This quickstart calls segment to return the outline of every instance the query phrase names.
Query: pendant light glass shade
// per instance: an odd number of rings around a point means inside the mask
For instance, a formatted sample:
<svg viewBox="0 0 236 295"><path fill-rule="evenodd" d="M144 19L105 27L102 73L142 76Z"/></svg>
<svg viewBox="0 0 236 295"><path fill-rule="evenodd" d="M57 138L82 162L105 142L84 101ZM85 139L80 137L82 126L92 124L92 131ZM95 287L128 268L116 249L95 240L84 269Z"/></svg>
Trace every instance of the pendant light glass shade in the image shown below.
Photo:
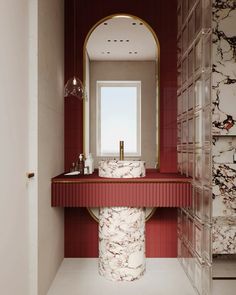
<svg viewBox="0 0 236 295"><path fill-rule="evenodd" d="M76 56L76 29L77 23L76 19L77 15L77 9L76 0L74 0L73 3L73 68L74 76L70 78L69 79L66 83L64 87L64 97L68 97L73 96L79 99L84 99L85 94L84 87L81 81L76 75L76 68L77 70L76 61L77 63Z"/></svg>
<svg viewBox="0 0 236 295"><path fill-rule="evenodd" d="M79 78L74 76L75 77L70 78L67 82L64 88L64 96L67 97L72 96L76 97L80 99L83 99L84 97L84 88L82 83L80 79Z"/></svg>

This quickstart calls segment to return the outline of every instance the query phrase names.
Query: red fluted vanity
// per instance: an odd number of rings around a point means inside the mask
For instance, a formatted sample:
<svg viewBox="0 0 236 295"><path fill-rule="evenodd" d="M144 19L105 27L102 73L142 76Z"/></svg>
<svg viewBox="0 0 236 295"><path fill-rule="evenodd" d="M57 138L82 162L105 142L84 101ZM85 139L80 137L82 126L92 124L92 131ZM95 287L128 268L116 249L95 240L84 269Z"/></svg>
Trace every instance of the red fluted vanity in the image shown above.
<svg viewBox="0 0 236 295"><path fill-rule="evenodd" d="M97 171L91 175L77 176L65 176L64 174L57 176L52 179L52 207L104 207L117 206L140 207L188 207L191 203L191 178L186 177L179 174L161 173L151 169L147 169L146 173L146 177L140 178L119 179L113 178L103 178L99 177Z"/></svg>

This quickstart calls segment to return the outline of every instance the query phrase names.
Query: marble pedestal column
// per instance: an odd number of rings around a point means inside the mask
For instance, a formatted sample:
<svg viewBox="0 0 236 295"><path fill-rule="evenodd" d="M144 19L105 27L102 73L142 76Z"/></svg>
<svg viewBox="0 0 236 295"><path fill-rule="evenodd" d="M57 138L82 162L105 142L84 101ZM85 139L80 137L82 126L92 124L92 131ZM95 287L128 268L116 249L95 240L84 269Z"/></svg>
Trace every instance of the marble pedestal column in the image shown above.
<svg viewBox="0 0 236 295"><path fill-rule="evenodd" d="M110 280L117 281L132 281L141 277L145 270L145 208L115 207L109 208L100 208L99 217L99 274Z"/></svg>

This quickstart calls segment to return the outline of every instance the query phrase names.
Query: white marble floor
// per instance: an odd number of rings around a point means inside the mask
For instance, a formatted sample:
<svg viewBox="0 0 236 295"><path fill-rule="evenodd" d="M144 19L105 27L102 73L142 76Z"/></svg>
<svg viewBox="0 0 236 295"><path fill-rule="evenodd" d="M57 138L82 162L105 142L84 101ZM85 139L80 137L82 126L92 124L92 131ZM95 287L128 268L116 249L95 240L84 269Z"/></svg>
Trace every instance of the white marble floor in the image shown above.
<svg viewBox="0 0 236 295"><path fill-rule="evenodd" d="M141 279L131 282L111 282L98 275L97 258L68 258L63 260L62 264L48 293L48 295L91 295L99 293L99 295L145 295L171 295L175 294L188 295L194 295L196 294L190 283L177 259L159 258L155 258L147 259L146 266L146 273Z"/></svg>
<svg viewBox="0 0 236 295"><path fill-rule="evenodd" d="M184 272L177 259L159 258L155 258L147 259L145 275L139 280L132 282L111 282L98 275L97 258L66 258L62 263L47 295L93 295L99 293L99 295L145 295L171 295L175 294L188 295L192 295L196 294ZM236 280L213 280L213 290L212 295L235 295L236 285ZM213 265L213 274L216 276L222 276L222 270L225 275L235 275L235 267L232 267L232 264L224 264L221 260L216 269Z"/></svg>

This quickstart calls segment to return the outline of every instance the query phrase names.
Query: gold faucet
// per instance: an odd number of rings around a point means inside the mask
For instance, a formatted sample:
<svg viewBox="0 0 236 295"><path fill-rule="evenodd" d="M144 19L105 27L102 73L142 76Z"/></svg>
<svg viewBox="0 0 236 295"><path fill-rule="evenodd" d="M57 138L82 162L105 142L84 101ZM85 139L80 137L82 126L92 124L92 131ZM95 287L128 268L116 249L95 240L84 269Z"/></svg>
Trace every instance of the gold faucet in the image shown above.
<svg viewBox="0 0 236 295"><path fill-rule="evenodd" d="M119 149L120 153L120 161L123 161L124 159L124 141L120 141Z"/></svg>

